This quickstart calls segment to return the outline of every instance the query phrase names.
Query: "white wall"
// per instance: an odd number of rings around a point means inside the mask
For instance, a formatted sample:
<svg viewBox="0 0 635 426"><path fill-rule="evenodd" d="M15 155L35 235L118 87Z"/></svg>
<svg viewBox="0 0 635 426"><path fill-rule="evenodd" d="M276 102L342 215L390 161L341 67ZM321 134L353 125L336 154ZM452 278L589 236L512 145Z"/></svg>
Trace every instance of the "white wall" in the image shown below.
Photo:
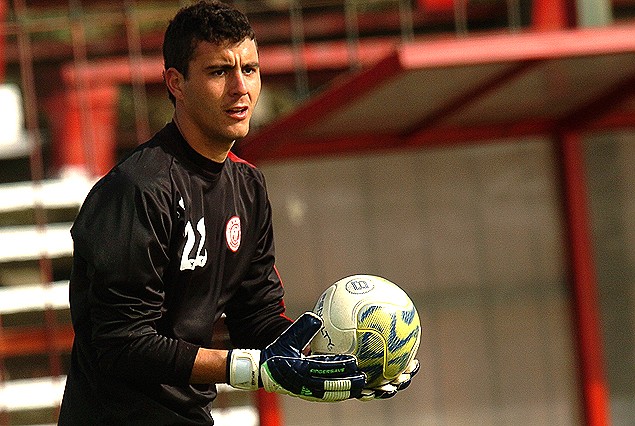
<svg viewBox="0 0 635 426"><path fill-rule="evenodd" d="M284 397L286 425L492 425L576 425L580 419L574 354L565 271L559 198L553 154L550 143L540 140L509 143L502 142L461 148L410 151L398 153L305 160L263 165L274 210L278 265L287 291L286 302L291 316L312 308L319 294L334 281L349 274L366 273L382 275L402 286L413 297L422 318L423 337L418 355L423 370L407 391L388 401L315 404Z"/></svg>
<svg viewBox="0 0 635 426"><path fill-rule="evenodd" d="M635 133L595 134L586 140L585 155L587 164L595 259L598 281L598 291L604 352L606 363L605 371L610 391L612 425L635 425L635 199Z"/></svg>

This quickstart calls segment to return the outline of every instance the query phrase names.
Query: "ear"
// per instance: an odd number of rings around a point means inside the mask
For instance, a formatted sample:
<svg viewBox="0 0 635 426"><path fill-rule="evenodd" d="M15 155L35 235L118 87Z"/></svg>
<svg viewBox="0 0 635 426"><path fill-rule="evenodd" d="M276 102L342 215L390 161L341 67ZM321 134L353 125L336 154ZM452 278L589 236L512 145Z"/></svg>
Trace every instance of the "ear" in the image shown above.
<svg viewBox="0 0 635 426"><path fill-rule="evenodd" d="M172 67L163 72L164 81L168 89L176 99L182 99L182 85L184 81L183 75L177 70Z"/></svg>

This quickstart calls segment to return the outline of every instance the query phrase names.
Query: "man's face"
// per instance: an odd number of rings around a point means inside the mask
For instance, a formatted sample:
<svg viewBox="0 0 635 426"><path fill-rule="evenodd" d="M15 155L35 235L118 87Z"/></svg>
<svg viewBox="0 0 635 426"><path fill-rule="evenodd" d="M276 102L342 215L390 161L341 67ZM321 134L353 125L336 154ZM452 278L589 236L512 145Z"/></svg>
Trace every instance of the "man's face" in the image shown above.
<svg viewBox="0 0 635 426"><path fill-rule="evenodd" d="M260 94L261 84L257 48L254 40L246 39L239 44L222 46L202 41L198 43L189 66L188 78L182 81L180 96L177 97L177 108L181 107L180 118L186 120L211 143L224 145L247 135L251 116Z"/></svg>

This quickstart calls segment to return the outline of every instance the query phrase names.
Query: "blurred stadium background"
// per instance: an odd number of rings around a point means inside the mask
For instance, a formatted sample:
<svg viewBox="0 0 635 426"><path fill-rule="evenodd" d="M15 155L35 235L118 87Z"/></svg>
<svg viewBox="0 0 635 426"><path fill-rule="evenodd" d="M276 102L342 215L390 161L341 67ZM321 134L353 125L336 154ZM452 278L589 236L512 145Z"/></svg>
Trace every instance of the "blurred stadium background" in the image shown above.
<svg viewBox="0 0 635 426"><path fill-rule="evenodd" d="M218 425L634 425L635 418L635 0L237 0L232 2L248 15L258 35L264 90L250 136L236 147L237 153L262 168L268 180L277 237L278 263L287 291L287 305L292 317L312 308L319 294L336 279L355 273L381 274L404 287L416 302L422 319L421 372L408 391L390 400L370 403L314 404L277 396L221 391L214 410ZM71 252L70 225L91 184L127 152L164 125L172 111L162 84L161 40L167 21L186 0L0 0L0 425L55 424L72 342L67 291Z"/></svg>

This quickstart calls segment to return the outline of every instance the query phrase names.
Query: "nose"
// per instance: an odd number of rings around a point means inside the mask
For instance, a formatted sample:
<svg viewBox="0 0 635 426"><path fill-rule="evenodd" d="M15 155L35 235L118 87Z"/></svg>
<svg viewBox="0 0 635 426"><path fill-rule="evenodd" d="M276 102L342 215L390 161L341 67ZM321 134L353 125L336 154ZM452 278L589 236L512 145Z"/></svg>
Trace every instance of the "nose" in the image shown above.
<svg viewBox="0 0 635 426"><path fill-rule="evenodd" d="M245 76L243 75L242 70L237 70L232 73L231 90L231 94L241 96L248 93L248 90Z"/></svg>

